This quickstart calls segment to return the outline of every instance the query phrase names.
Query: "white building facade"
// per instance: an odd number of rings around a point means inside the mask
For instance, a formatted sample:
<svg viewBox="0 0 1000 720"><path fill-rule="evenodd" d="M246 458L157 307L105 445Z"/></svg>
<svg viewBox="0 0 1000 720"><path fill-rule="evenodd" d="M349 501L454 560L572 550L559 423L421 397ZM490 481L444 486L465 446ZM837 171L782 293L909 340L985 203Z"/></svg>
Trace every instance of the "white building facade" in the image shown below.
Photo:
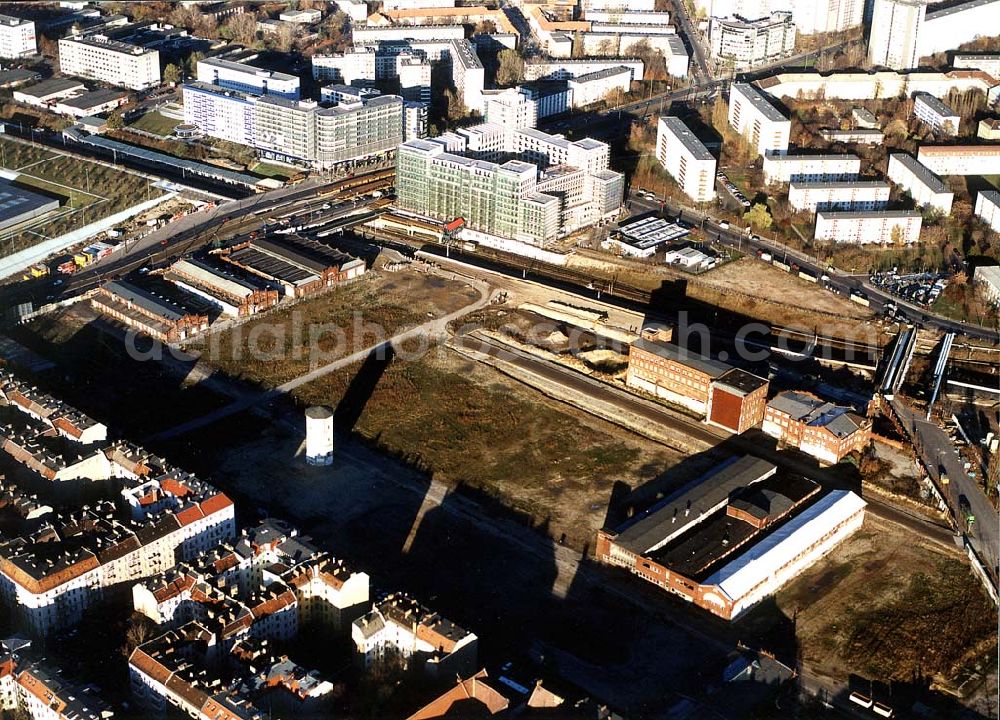
<svg viewBox="0 0 1000 720"><path fill-rule="evenodd" d="M791 122L771 103L767 97L753 86L746 83L733 83L730 90L729 110L728 115L729 124L741 135L745 136L760 155L787 152L790 142Z"/></svg>
<svg viewBox="0 0 1000 720"><path fill-rule="evenodd" d="M37 46L34 21L32 21L6 15L0 15L0 58L9 58L14 59L33 56L37 51Z"/></svg>
<svg viewBox="0 0 1000 720"><path fill-rule="evenodd" d="M873 180L869 181L817 182L790 182L788 195L789 203L796 211L825 211L837 209L862 210L874 210L885 207L890 198L890 184L883 181Z"/></svg>
<svg viewBox="0 0 1000 720"><path fill-rule="evenodd" d="M661 117L658 124L656 156L663 167L676 181L686 195L696 202L709 202L715 198L716 159L678 117Z"/></svg>
<svg viewBox="0 0 1000 720"><path fill-rule="evenodd" d="M814 239L836 243L859 244L893 244L908 245L918 241L922 223L922 215L919 211L900 210L896 211L839 211L817 212Z"/></svg>
<svg viewBox="0 0 1000 720"><path fill-rule="evenodd" d="M59 44L59 62L61 71L66 74L95 80L140 91L157 85L161 82L159 52L154 49L147 49L124 43L113 41L98 35L84 37L76 36L60 39Z"/></svg>
<svg viewBox="0 0 1000 720"><path fill-rule="evenodd" d="M926 208L933 208L945 216L951 212L954 194L940 178L910 155L903 153L891 153L888 160L887 177L909 194L917 205Z"/></svg>
<svg viewBox="0 0 1000 720"><path fill-rule="evenodd" d="M237 62L216 58L207 58L197 62L197 80L224 88L255 95L273 95L293 100L300 99L300 82L298 77L284 73L269 71L244 62Z"/></svg>
<svg viewBox="0 0 1000 720"><path fill-rule="evenodd" d="M766 183L787 183L794 180L803 181L842 180L852 179L860 173L861 161L857 156L846 154L832 154L828 155L765 155L763 159L763 174Z"/></svg>
<svg viewBox="0 0 1000 720"><path fill-rule="evenodd" d="M796 27L789 12L776 12L768 17L750 20L740 16L724 17L712 17L710 21L709 37L711 54L714 59L730 63L737 69L750 68L762 64L775 61L792 53L795 47Z"/></svg>
<svg viewBox="0 0 1000 720"><path fill-rule="evenodd" d="M990 229L996 232L1000 232L1000 192L994 190L978 192L975 207L974 214L990 227Z"/></svg>

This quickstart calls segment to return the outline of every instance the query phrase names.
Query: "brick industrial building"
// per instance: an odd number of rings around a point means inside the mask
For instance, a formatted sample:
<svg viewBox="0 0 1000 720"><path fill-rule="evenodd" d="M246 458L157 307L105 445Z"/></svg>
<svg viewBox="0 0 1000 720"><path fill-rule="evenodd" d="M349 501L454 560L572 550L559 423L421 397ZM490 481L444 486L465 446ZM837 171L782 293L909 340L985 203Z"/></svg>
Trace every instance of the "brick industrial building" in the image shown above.
<svg viewBox="0 0 1000 720"><path fill-rule="evenodd" d="M300 298L362 275L365 271L365 262L319 242L291 236L284 236L281 240L253 239L229 248L220 255L222 259L254 275L281 287L286 297Z"/></svg>
<svg viewBox="0 0 1000 720"><path fill-rule="evenodd" d="M813 564L863 523L865 502L849 491L833 491L815 501L821 491L817 484L804 478L778 474L776 466L748 455L724 465L695 483L691 483L616 530L604 529L598 532L596 554L599 561L623 568L723 618L734 619Z"/></svg>
<svg viewBox="0 0 1000 720"><path fill-rule="evenodd" d="M269 288L263 281L254 282L202 260L192 259L182 259L174 263L165 277L186 291L202 297L220 308L224 314L241 317L246 317L274 306L278 303L279 295L278 290Z"/></svg>
<svg viewBox="0 0 1000 720"><path fill-rule="evenodd" d="M855 450L861 451L870 442L872 424L870 420L855 413L849 408L834 405L807 393L788 391L779 394L769 402L766 408L762 428L763 432L778 439L780 443L797 448L825 463L835 464Z"/></svg>
<svg viewBox="0 0 1000 720"><path fill-rule="evenodd" d="M626 381L629 386L652 394L703 415L708 423L739 433L760 424L763 419L769 384L767 380L721 362L698 355L674 344L643 337L631 343Z"/></svg>
<svg viewBox="0 0 1000 720"><path fill-rule="evenodd" d="M207 328L209 323L207 316L187 309L128 282L119 280L105 283L96 292L91 301L95 310L120 322L130 328L164 342L174 342L181 341Z"/></svg>

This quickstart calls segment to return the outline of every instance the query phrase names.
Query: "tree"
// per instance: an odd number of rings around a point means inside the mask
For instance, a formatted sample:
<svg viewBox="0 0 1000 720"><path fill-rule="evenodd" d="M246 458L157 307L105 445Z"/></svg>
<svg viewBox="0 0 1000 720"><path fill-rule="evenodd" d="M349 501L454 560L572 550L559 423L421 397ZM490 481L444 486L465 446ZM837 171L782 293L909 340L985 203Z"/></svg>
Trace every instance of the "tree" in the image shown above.
<svg viewBox="0 0 1000 720"><path fill-rule="evenodd" d="M610 56L616 52L615 43L609 38L601 40L598 46L597 54L601 56Z"/></svg>
<svg viewBox="0 0 1000 720"><path fill-rule="evenodd" d="M902 230L899 225L894 225L891 231L890 238L891 244L898 246L903 244L904 235Z"/></svg>
<svg viewBox="0 0 1000 720"><path fill-rule="evenodd" d="M176 84L182 80L182 76L181 69L176 65L171 63L166 66L163 71L162 78L165 83Z"/></svg>
<svg viewBox="0 0 1000 720"><path fill-rule="evenodd" d="M347 36L349 29L349 17L343 12L339 11L327 17L323 24L321 30L321 34L326 40L330 42L335 51L341 51L347 46Z"/></svg>
<svg viewBox="0 0 1000 720"><path fill-rule="evenodd" d="M225 39L238 44L249 46L253 44L256 38L256 29L257 21L254 13L248 11L231 17L223 26L220 31L220 35Z"/></svg>
<svg viewBox="0 0 1000 720"><path fill-rule="evenodd" d="M449 88L444 93L447 103L447 117L448 121L453 122L459 120L468 115L468 111L457 92Z"/></svg>
<svg viewBox="0 0 1000 720"><path fill-rule="evenodd" d="M473 35L484 34L494 34L497 32L497 28L492 19L484 19L477 22L474 28Z"/></svg>
<svg viewBox="0 0 1000 720"><path fill-rule="evenodd" d="M120 649L123 656L128 658L134 650L152 637L154 633L155 627L154 623L146 616L138 612L133 612L129 619L123 646Z"/></svg>
<svg viewBox="0 0 1000 720"><path fill-rule="evenodd" d="M760 203L755 203L748 212L744 213L744 221L748 222L753 228L759 231L769 229L773 223L773 219L766 204Z"/></svg>
<svg viewBox="0 0 1000 720"><path fill-rule="evenodd" d="M498 53L498 61L499 65L497 73L497 84L501 86L512 86L524 81L524 60L517 51L509 49L504 49Z"/></svg>
<svg viewBox="0 0 1000 720"><path fill-rule="evenodd" d="M124 128L124 122L123 113L120 109L111 113L108 117L106 125L109 130L118 130Z"/></svg>
<svg viewBox="0 0 1000 720"><path fill-rule="evenodd" d="M199 51L194 51L184 61L185 74L188 76L197 76L197 65L199 61L204 59L205 55Z"/></svg>

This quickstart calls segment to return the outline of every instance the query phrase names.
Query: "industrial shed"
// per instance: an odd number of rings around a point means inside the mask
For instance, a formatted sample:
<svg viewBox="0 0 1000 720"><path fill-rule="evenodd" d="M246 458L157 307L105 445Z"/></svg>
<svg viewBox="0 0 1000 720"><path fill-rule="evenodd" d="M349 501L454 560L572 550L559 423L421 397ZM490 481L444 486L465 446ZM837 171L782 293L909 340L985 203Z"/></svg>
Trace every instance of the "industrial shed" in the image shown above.
<svg viewBox="0 0 1000 720"><path fill-rule="evenodd" d="M834 490L765 537L746 551L707 578L702 585L715 587L704 591L703 603L716 606L707 608L729 619L733 619L769 595L817 561L861 526L867 503L851 491Z"/></svg>

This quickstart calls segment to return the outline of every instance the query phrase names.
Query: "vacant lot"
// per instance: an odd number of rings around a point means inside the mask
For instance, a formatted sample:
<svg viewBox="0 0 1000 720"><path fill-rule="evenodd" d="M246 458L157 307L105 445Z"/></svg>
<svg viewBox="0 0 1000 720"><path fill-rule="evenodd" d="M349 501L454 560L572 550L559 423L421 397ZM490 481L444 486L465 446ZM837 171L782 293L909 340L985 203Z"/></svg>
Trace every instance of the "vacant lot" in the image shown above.
<svg viewBox="0 0 1000 720"><path fill-rule="evenodd" d="M457 310L475 301L479 294L464 282L451 280L413 270L371 272L361 280L344 285L316 297L306 299L196 341L189 348L202 352L202 359L228 375L267 387L275 387L320 366L388 339L399 330Z"/></svg>
<svg viewBox="0 0 1000 720"><path fill-rule="evenodd" d="M600 258L579 254L571 256L571 265L608 278L648 290L656 290L665 282L681 277L687 282L687 297L772 324L804 326L828 335L852 337L858 326L858 320L869 320L873 315L868 309L780 269L750 258L745 258L725 264L696 278L664 267L632 261Z"/></svg>
<svg viewBox="0 0 1000 720"><path fill-rule="evenodd" d="M30 222L15 235L4 238L0 245L0 256L8 255L33 246L44 240L54 238L145 201L162 195L163 191L153 186L146 178L123 170L61 154L6 138L0 138L0 166L19 173L15 182L61 200L59 210Z"/></svg>
<svg viewBox="0 0 1000 720"><path fill-rule="evenodd" d="M846 682L851 675L878 680L909 682L922 678L946 685L962 674L965 667L996 651L996 610L966 563L957 555L945 553L939 546L926 543L912 532L869 515L862 530L776 595L777 609L787 618L794 617L798 651L805 665L816 675ZM774 611L753 612L749 618L751 625Z"/></svg>
<svg viewBox="0 0 1000 720"><path fill-rule="evenodd" d="M602 523L614 481L623 479L631 484L650 479L680 459L669 451L640 441L635 436L546 399L491 369L465 359L443 348L418 361L397 361L384 367L338 372L302 387L297 393L302 402L337 406L337 414L376 446L430 473L436 481L480 491L539 522L548 521L550 531L557 537L563 533L578 545L591 541Z"/></svg>

